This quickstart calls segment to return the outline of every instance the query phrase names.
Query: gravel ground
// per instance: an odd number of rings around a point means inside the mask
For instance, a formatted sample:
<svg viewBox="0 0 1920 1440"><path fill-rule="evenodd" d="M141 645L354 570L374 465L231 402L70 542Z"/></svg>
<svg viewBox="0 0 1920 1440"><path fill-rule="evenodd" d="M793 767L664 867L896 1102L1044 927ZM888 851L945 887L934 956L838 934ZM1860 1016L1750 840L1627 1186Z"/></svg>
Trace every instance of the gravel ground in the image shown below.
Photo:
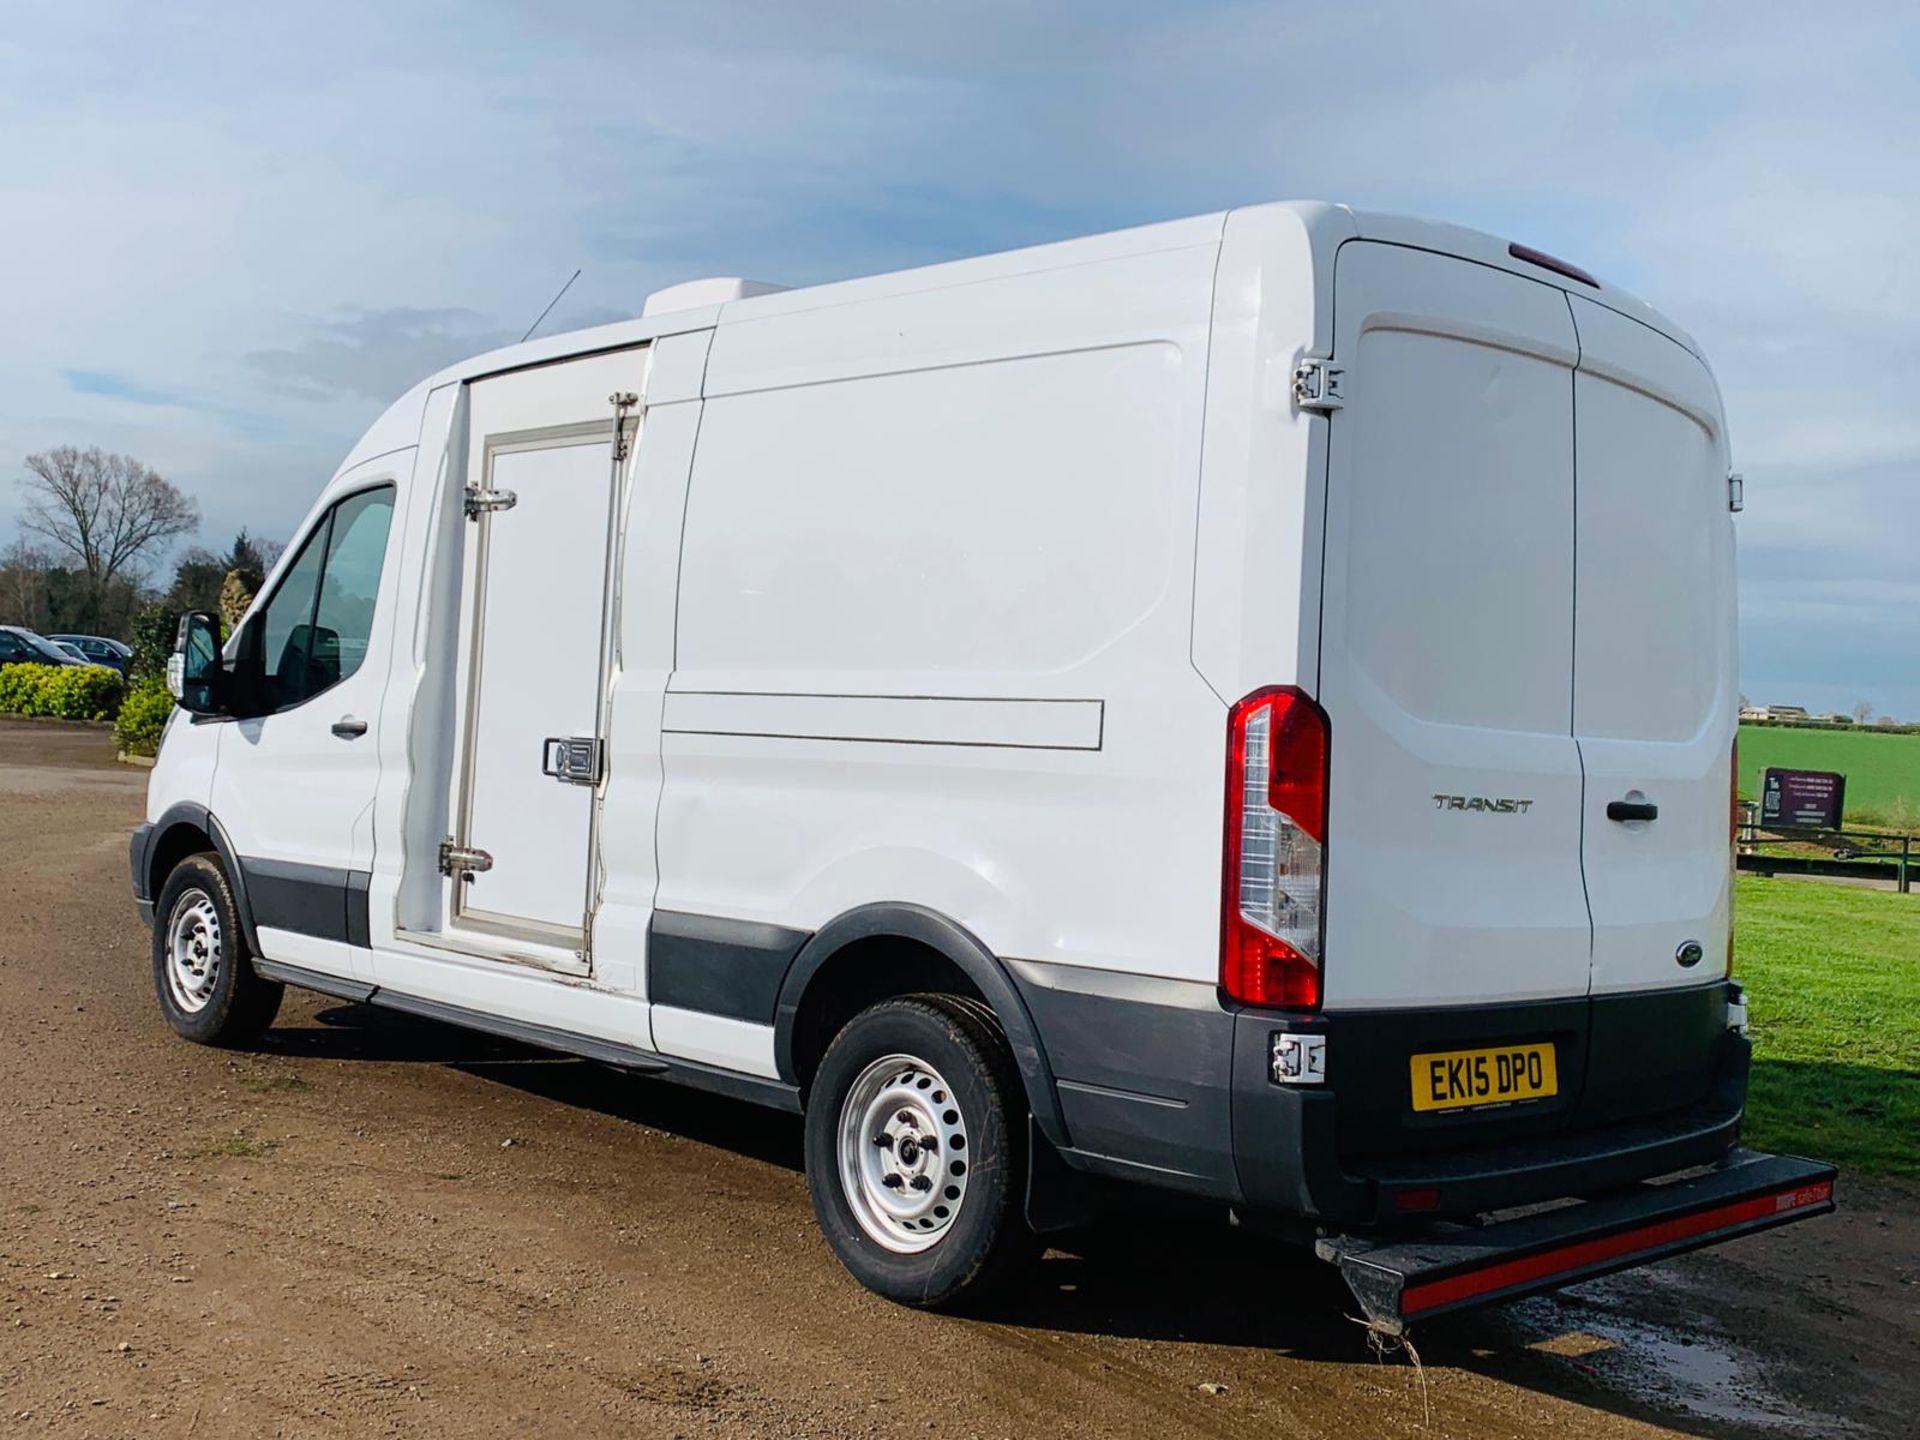
<svg viewBox="0 0 1920 1440"><path fill-rule="evenodd" d="M151 998L149 944L127 895L125 837L141 812L146 772L116 766L100 729L0 721L0 1089L9 1117L0 1159L0 1435L201 1436L1347 1436L1913 1435L1920 1402L1920 1188L1843 1184L1843 1213L1566 1293L1434 1323L1414 1337L1420 1355L1376 1354L1326 1266L1208 1226L1142 1227L1051 1252L1020 1291L971 1319L927 1316L888 1305L855 1287L816 1238L798 1165L798 1123L790 1118L323 997L291 995L275 1031L251 1053L198 1049L171 1036Z"/></svg>

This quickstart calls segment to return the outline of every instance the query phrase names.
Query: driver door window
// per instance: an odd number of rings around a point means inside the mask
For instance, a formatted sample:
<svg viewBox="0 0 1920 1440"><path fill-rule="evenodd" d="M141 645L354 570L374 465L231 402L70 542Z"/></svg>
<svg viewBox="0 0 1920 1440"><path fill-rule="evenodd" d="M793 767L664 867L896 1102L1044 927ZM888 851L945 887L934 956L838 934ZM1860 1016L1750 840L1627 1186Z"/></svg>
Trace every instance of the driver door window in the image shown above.
<svg viewBox="0 0 1920 1440"><path fill-rule="evenodd" d="M265 605L249 623L260 638L247 647L257 666L261 712L272 713L296 706L348 678L359 669L368 649L394 500L392 486L355 493L332 507L315 527Z"/></svg>

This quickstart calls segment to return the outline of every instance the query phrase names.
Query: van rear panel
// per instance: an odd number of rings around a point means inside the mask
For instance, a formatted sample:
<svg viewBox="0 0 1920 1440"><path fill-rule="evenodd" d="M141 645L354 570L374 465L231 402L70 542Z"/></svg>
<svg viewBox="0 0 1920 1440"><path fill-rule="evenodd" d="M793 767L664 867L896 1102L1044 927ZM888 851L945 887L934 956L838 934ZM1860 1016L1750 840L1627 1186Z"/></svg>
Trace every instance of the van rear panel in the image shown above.
<svg viewBox="0 0 1920 1440"><path fill-rule="evenodd" d="M1695 356L1653 329L1578 297L1570 297L1582 347L1576 383L1577 568L1573 726L1586 776L1582 858L1594 929L1592 989L1596 996L1652 988L1686 988L1728 973L1732 748L1737 722L1732 518L1727 505L1727 461L1717 391L1709 371ZM1656 807L1656 818L1637 822L1609 818L1609 805L1637 798Z"/></svg>
<svg viewBox="0 0 1920 1440"><path fill-rule="evenodd" d="M1550 283L1467 258L1362 238L1338 249L1331 362L1343 371L1344 403L1328 417L1318 699L1332 722L1323 975L1327 1083L1339 1100L1338 1149L1349 1160L1495 1146L1701 1106L1726 1070L1729 755L1734 723L1732 539L1720 405L1710 373L1690 350L1648 325ZM1447 1065L1545 1064L1536 1087L1463 1097L1444 1080ZM1655 819L1620 819L1611 802L1654 806Z"/></svg>
<svg viewBox="0 0 1920 1440"><path fill-rule="evenodd" d="M1591 934L1580 869L1581 771L1571 727L1574 614L1573 376L1578 343L1562 291L1480 265L1397 246L1356 241L1339 250L1334 357L1346 370L1347 403L1329 422L1325 580L1318 697L1333 726L1328 830L1325 992L1327 1009L1406 1008L1562 999L1587 994Z"/></svg>

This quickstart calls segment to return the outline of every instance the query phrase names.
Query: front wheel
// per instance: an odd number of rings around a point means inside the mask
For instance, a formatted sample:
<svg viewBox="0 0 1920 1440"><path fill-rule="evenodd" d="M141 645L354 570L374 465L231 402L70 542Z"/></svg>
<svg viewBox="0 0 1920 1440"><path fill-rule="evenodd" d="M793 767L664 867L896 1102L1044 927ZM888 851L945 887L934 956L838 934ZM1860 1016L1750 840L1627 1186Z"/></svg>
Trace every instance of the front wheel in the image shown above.
<svg viewBox="0 0 1920 1440"><path fill-rule="evenodd" d="M167 878L155 909L153 940L153 974L159 1006L174 1030L185 1038L207 1045L239 1045L255 1040L269 1028L283 999L284 986L261 978L253 969L230 885L217 855L203 852L184 859Z"/></svg>
<svg viewBox="0 0 1920 1440"><path fill-rule="evenodd" d="M834 1038L813 1081L805 1125L806 1172L816 1216L836 1256L865 1286L894 1301L926 1308L950 1307L987 1291L1033 1249L1021 1212L1024 1183L1024 1094L999 1028L975 1006L950 996L930 995L889 1000L860 1013Z"/></svg>

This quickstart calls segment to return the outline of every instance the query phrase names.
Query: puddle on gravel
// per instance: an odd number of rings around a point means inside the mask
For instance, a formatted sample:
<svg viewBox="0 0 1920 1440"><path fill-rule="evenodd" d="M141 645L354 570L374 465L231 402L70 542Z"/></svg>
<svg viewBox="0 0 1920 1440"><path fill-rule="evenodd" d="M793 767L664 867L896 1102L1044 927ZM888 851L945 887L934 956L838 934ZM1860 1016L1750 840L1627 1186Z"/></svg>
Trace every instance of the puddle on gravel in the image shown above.
<svg viewBox="0 0 1920 1440"><path fill-rule="evenodd" d="M1765 1367L1758 1357L1725 1336L1698 1330L1688 1333L1629 1314L1629 1306L1644 1307L1646 1297L1601 1280L1570 1291L1520 1301L1511 1307L1510 1315L1529 1349L1567 1360L1622 1391L1705 1420L1785 1435L1831 1435L1857 1428L1837 1417L1809 1410L1773 1392L1759 1376ZM1667 1273L1643 1271L1635 1283L1680 1291L1690 1288Z"/></svg>

